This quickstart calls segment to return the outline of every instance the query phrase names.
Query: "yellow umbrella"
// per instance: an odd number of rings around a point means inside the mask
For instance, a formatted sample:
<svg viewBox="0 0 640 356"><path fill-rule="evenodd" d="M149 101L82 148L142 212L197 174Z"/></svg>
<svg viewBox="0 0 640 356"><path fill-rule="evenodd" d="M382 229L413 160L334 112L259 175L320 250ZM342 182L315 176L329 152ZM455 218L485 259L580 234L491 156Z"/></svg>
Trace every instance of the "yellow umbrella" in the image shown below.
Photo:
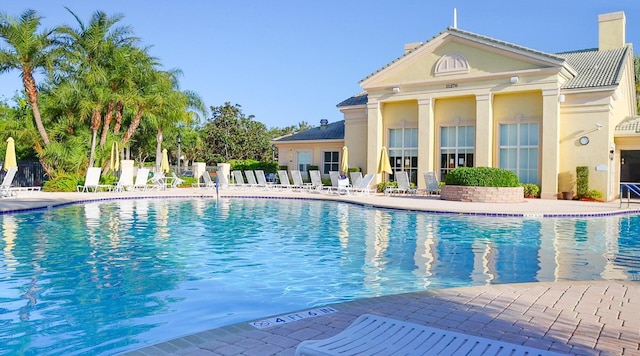
<svg viewBox="0 0 640 356"><path fill-rule="evenodd" d="M347 146L343 146L342 151L342 159L340 167L340 172L346 176L348 171L348 150Z"/></svg>
<svg viewBox="0 0 640 356"><path fill-rule="evenodd" d="M114 171L120 170L119 169L120 161L119 157L119 153L118 144L115 140L112 145L110 160L110 169Z"/></svg>
<svg viewBox="0 0 640 356"><path fill-rule="evenodd" d="M169 165L167 149L165 147L162 152L162 156L161 167L160 167L162 172L168 173L170 171L170 167Z"/></svg>
<svg viewBox="0 0 640 356"><path fill-rule="evenodd" d="M386 147L383 147L381 151L380 161L379 162L378 166L377 173L385 173L392 174L393 172L391 167L389 158L388 153Z"/></svg>
<svg viewBox="0 0 640 356"><path fill-rule="evenodd" d="M5 159L4 164L4 168L7 172L11 167L17 167L17 163L15 149L15 145L14 140L11 136L7 140L7 145Z"/></svg>

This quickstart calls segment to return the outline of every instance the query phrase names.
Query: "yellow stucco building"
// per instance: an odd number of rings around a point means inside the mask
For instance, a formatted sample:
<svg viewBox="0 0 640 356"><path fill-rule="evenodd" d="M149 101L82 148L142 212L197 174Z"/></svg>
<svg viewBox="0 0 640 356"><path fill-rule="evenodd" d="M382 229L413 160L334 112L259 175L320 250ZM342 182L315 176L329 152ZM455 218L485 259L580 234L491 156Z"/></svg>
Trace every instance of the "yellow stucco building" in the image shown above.
<svg viewBox="0 0 640 356"><path fill-rule="evenodd" d="M576 166L589 167L589 189L601 190L608 201L617 197L620 181L640 181L629 167L634 162L640 163L640 121L636 119L636 100L632 45L625 42L625 16L623 12L598 15L599 48L550 54L451 27L425 42L406 44L402 56L360 81L363 92L338 104L338 109L344 114L344 121L322 125L307 132L274 140L281 165L303 170L310 165L317 165L324 173L340 160L340 146L348 146L350 165L375 174L383 145L387 147L393 169L409 171L410 180L424 188L423 172L434 172L441 179L453 168L464 166L500 167L514 171L523 183L540 184L542 198L555 200L562 191L575 191ZM325 135L328 129L339 132L342 126L343 137Z"/></svg>

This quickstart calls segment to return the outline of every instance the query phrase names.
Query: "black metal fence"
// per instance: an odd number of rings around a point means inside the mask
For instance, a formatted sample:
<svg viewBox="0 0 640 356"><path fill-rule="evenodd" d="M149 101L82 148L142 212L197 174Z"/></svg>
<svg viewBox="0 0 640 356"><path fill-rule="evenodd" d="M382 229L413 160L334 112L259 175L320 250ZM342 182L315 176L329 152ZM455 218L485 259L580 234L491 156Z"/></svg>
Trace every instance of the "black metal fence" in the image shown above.
<svg viewBox="0 0 640 356"><path fill-rule="evenodd" d="M11 186L18 187L25 187L42 186L46 178L45 172L42 166L39 162L35 161L36 162L18 162L18 170L14 179ZM6 172L4 169L0 169L0 181L4 179ZM2 166L3 168L4 161Z"/></svg>

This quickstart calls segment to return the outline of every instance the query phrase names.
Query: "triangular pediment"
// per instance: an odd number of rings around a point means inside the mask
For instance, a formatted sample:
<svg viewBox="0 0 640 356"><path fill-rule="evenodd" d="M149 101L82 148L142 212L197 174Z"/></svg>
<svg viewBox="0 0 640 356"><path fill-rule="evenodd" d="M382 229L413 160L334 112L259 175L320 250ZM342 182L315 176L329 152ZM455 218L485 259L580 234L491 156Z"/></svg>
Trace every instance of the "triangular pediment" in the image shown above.
<svg viewBox="0 0 640 356"><path fill-rule="evenodd" d="M449 28L425 43L416 46L400 57L361 81L361 85L364 89L398 85L410 83L426 83L450 79L455 80L473 78L540 69L549 69L554 68L558 71L564 68L569 72L573 71L567 67L563 58L553 55L504 42L457 29Z"/></svg>

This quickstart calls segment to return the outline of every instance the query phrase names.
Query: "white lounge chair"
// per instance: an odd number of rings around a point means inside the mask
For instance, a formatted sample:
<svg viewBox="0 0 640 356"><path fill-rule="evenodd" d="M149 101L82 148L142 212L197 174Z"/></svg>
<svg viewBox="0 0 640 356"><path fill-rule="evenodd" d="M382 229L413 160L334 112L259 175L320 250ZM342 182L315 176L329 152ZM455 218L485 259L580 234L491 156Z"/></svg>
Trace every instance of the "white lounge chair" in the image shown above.
<svg viewBox="0 0 640 356"><path fill-rule="evenodd" d="M363 172L358 171L356 172L350 172L351 184L355 187L357 187L363 178L362 173Z"/></svg>
<svg viewBox="0 0 640 356"><path fill-rule="evenodd" d="M133 190L147 190L149 187L148 183L149 179L150 170L147 168L139 168L136 177L136 179L132 187Z"/></svg>
<svg viewBox="0 0 640 356"><path fill-rule="evenodd" d="M322 182L322 180L321 175L319 170L311 170L310 169L309 174L311 181L311 189L317 191L321 191L325 188L326 188Z"/></svg>
<svg viewBox="0 0 640 356"><path fill-rule="evenodd" d="M171 173L171 177L169 177L171 181L170 182L170 187L172 188L176 188L180 186L184 183L184 180L180 178L172 171Z"/></svg>
<svg viewBox="0 0 640 356"><path fill-rule="evenodd" d="M119 179L114 188L114 191L118 192L122 192L126 190L132 189L134 180L133 168L131 167L129 168L122 168Z"/></svg>
<svg viewBox="0 0 640 356"><path fill-rule="evenodd" d="M327 193L336 193L338 188L339 174L339 172L335 171L330 171L329 174L332 185L326 189Z"/></svg>
<svg viewBox="0 0 640 356"><path fill-rule="evenodd" d="M335 336L322 340L307 340L300 343L296 350L296 355L411 355L482 355L555 356L561 354L550 351L505 342L412 323L370 314L363 314L344 330Z"/></svg>
<svg viewBox="0 0 640 356"><path fill-rule="evenodd" d="M249 188L251 187L246 183L242 174L242 171L238 170L235 170L231 172L231 173L235 183L230 186L233 187L240 189L244 189Z"/></svg>
<svg viewBox="0 0 640 356"><path fill-rule="evenodd" d="M4 177L2 184L0 187L0 197L5 198L3 197L8 197L15 196L15 190L13 190L11 186L13 183L13 181L17 172L18 167L11 167L7 172Z"/></svg>
<svg viewBox="0 0 640 356"><path fill-rule="evenodd" d="M105 189L109 191L113 189L113 185L103 185L99 184L100 177L102 168L98 167L89 167L86 173L84 185L77 185L77 192L97 192L102 189Z"/></svg>
<svg viewBox="0 0 640 356"><path fill-rule="evenodd" d="M292 170L291 173L292 178L293 182L292 189L302 190L305 189L309 189L311 188L311 184L305 184L302 178L301 172L298 170Z"/></svg>
<svg viewBox="0 0 640 356"><path fill-rule="evenodd" d="M387 187L384 192L386 196L397 194L407 194L414 195L417 193L417 189L410 186L408 175L406 171L396 171L395 174L396 180L398 187Z"/></svg>
<svg viewBox="0 0 640 356"><path fill-rule="evenodd" d="M267 181L263 170L255 170L254 172L259 187L264 187L269 190L270 189L274 186L272 183Z"/></svg>
<svg viewBox="0 0 640 356"><path fill-rule="evenodd" d="M148 187L147 188L159 190L166 190L168 186L166 174L165 176L164 172L160 171L161 172L155 172L151 178L150 179L150 183Z"/></svg>
<svg viewBox="0 0 640 356"><path fill-rule="evenodd" d="M280 182L276 187L285 189L290 190L293 188L292 184L290 183L288 174L286 170L280 170L276 173L278 173L278 177Z"/></svg>
<svg viewBox="0 0 640 356"><path fill-rule="evenodd" d="M360 180L359 184L355 185L347 191L351 194L363 195L369 195L377 192L377 187L371 187L371 184L375 176L372 174L367 174Z"/></svg>
<svg viewBox="0 0 640 356"><path fill-rule="evenodd" d="M247 185L248 185L250 189L255 189L260 187L260 186L257 182L256 177L253 170L245 170L244 173L246 177L247 181Z"/></svg>
<svg viewBox="0 0 640 356"><path fill-rule="evenodd" d="M425 188L418 191L423 192L428 195L439 195L440 193L440 189L437 177L434 172L424 172Z"/></svg>
<svg viewBox="0 0 640 356"><path fill-rule="evenodd" d="M192 187L209 188L214 188L216 187L216 183L212 180L209 172L205 170L202 174L201 176L202 180L202 182L200 182L200 177L197 182L193 183L192 182Z"/></svg>

